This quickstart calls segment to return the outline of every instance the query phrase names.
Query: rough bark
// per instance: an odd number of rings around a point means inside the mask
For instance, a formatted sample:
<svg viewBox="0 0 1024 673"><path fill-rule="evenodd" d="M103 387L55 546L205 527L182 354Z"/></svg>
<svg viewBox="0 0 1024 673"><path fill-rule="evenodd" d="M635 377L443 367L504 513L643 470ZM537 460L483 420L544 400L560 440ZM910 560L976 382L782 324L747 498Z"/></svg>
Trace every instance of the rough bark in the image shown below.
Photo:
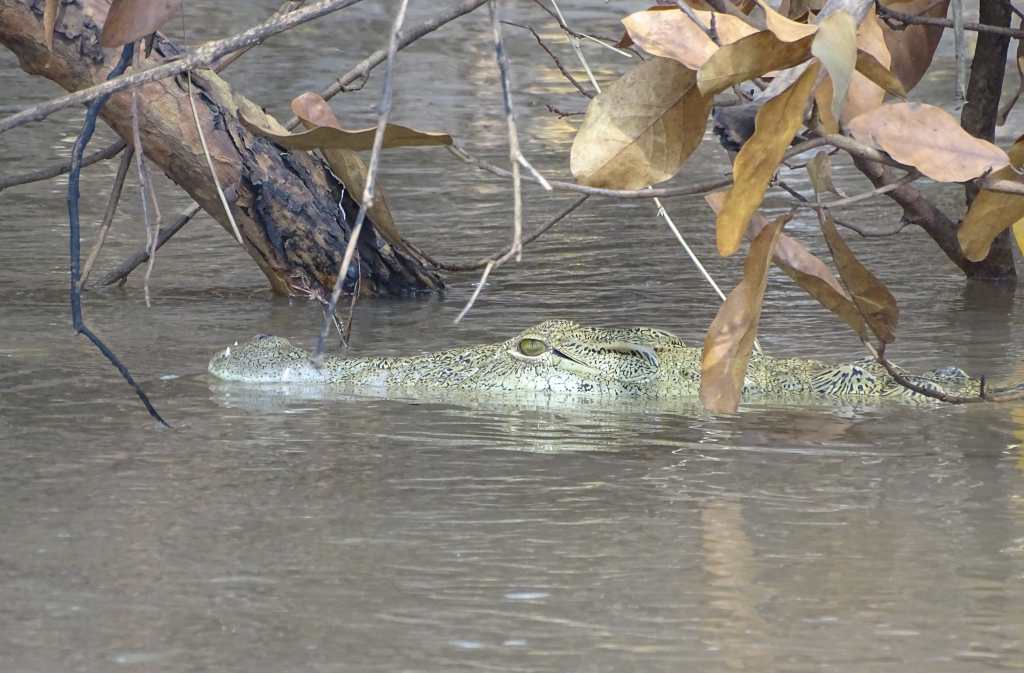
<svg viewBox="0 0 1024 673"><path fill-rule="evenodd" d="M281 126L209 69L193 73L194 96L212 158L248 251L277 293L292 295L329 294L359 207L318 156L303 152L286 152L246 131L238 121L237 110L273 129ZM115 51L99 48L99 30L108 9L107 0L71 0L62 6L52 53L45 45L42 32L43 0L0 0L0 42L14 52L25 72L46 77L72 92L101 82L115 59ZM192 117L184 78L172 78L141 86L140 124L146 156L227 230L231 229L210 176ZM390 240L367 220L358 247L361 263L354 266L345 287L354 287L356 266L361 269L361 288L363 293L400 295L442 288L442 281L414 248L402 240ZM102 117L122 138L131 141L130 92L115 93L103 110ZM146 64L181 53L172 42L159 37Z"/></svg>
<svg viewBox="0 0 1024 673"><path fill-rule="evenodd" d="M994 140L995 130L1010 38L1006 36L984 32L979 34L971 69L966 101L961 114L961 126L972 135L990 141ZM981 279L1009 279L1015 277L1013 254L1013 239L1011 230L1006 229L993 242L988 257L976 265L973 273L969 272L967 277ZM1008 0L980 0L979 23L1004 27L1010 27L1012 14ZM978 190L974 183L965 186L965 194L968 205L972 202Z"/></svg>

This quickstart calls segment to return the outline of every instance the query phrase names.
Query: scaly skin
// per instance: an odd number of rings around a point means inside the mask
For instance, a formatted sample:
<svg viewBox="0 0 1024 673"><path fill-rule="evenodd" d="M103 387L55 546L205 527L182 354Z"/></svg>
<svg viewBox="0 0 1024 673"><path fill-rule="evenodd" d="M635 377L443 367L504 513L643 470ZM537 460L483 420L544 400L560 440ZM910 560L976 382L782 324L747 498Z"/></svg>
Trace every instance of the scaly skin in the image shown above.
<svg viewBox="0 0 1024 673"><path fill-rule="evenodd" d="M539 324L506 341L496 344L460 348L410 357L380 358L325 358L322 368L315 368L308 353L281 337L259 336L245 344L226 349L211 360L208 371L221 379L254 383L278 383L282 382L343 384L365 387L429 390L536 392L635 398L663 398L697 396L700 381L701 349L687 347L675 336L653 328L609 329L583 326L570 321L551 320ZM775 358L753 354L748 367L743 397L787 397L810 396L844 399L900 398L910 401L928 400L897 385L878 364L867 360L838 366L812 360ZM917 383L953 394L966 395L978 394L979 381L968 377L961 370L950 367L911 377Z"/></svg>

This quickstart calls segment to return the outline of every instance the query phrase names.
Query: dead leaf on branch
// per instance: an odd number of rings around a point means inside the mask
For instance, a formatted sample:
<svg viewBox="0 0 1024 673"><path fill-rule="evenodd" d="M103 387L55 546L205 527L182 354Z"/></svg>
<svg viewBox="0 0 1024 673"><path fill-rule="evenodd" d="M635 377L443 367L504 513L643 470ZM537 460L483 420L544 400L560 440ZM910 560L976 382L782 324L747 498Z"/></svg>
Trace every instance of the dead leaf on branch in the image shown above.
<svg viewBox="0 0 1024 673"><path fill-rule="evenodd" d="M939 182L965 182L1006 166L1010 161L1005 151L990 142L974 137L962 129L957 121L941 108L921 103L889 103L850 120L848 130L856 139L886 152L895 160L918 169L925 175Z"/></svg>
<svg viewBox="0 0 1024 673"><path fill-rule="evenodd" d="M775 70L784 70L798 65L811 58L811 44L814 38L810 36L794 42L784 42L769 31L762 31L740 39L717 50L699 69L697 79L698 85L702 93L709 95L717 94L733 85L758 77Z"/></svg>
<svg viewBox="0 0 1024 673"><path fill-rule="evenodd" d="M688 17L679 8L670 7L659 10L653 9L633 13L621 20L633 42L652 55L674 59L695 71L720 48ZM721 44L729 44L758 31L739 18L730 15L715 13L715 29ZM702 20L705 26L711 26L711 12L695 10L695 14Z"/></svg>
<svg viewBox="0 0 1024 673"><path fill-rule="evenodd" d="M636 66L591 101L584 120L575 137L570 154L570 170L580 184L601 188L638 189L670 179L701 142L713 97L702 95L695 85L695 73L675 60L655 57Z"/></svg>
<svg viewBox="0 0 1024 673"><path fill-rule="evenodd" d="M895 341L895 328L898 321L899 311L894 297L885 285L859 261L837 230L827 209L818 209L821 228L841 278L867 326L883 344ZM867 334L858 328L841 313L837 313L863 338L867 339Z"/></svg>
<svg viewBox="0 0 1024 673"><path fill-rule="evenodd" d="M788 89L765 104L757 113L754 135L744 144L736 158L733 169L734 181L716 220L718 252L724 256L732 255L739 247L749 220L759 207L769 184L791 141L802 125L804 112L819 70L819 64L813 61L796 82Z"/></svg>
<svg viewBox="0 0 1024 673"><path fill-rule="evenodd" d="M765 19L768 30L774 34L778 39L784 42L795 42L815 34L819 26L793 20L775 10L763 0L758 0L758 4L765 13Z"/></svg>
<svg viewBox="0 0 1024 673"><path fill-rule="evenodd" d="M356 152L348 149L322 149L321 152L335 174L358 204L362 201L369 169ZM291 107L293 112L306 128L325 127L341 129L341 125L328 103L318 93L307 92L292 100ZM384 189L378 180L375 186L373 204L367 213L375 229L394 245L400 243L403 239L394 221Z"/></svg>
<svg viewBox="0 0 1024 673"><path fill-rule="evenodd" d="M834 185L832 178L832 165L830 156L827 151L819 151L808 161L806 166L812 186L816 194L819 195L830 192L838 196L842 196Z"/></svg>
<svg viewBox="0 0 1024 673"><path fill-rule="evenodd" d="M972 261L981 261L988 256L992 242L1002 231L1024 218L1024 196L982 189L978 193L964 217L957 234L962 249L966 257ZM1021 166L1024 162L1024 136L1021 136L1009 150L1009 157L1013 166ZM1020 177L1010 165L994 173L993 178L1020 181Z"/></svg>
<svg viewBox="0 0 1024 673"><path fill-rule="evenodd" d="M372 148L377 127L355 130L348 130L337 127L321 126L299 133L278 133L262 127L247 118L240 112L239 118L243 126L253 134L266 138L288 149L310 150L319 149L345 149L355 151L366 151ZM453 141L450 135L443 133L428 133L395 124L387 124L383 144L384 149L417 146L436 146L451 145Z"/></svg>
<svg viewBox="0 0 1024 673"><path fill-rule="evenodd" d="M837 11L822 19L811 45L811 53L819 59L825 67L832 82L832 91L831 112L833 117L839 118L844 105L857 59L857 25L853 17L845 11Z"/></svg>
<svg viewBox="0 0 1024 673"><path fill-rule="evenodd" d="M878 107L883 103L886 91L895 95L905 98L906 93L899 79L889 71L892 60L885 42L881 25L872 6L865 18L858 27L857 36L858 55L856 68L857 72L853 75L841 119L844 124L858 115Z"/></svg>
<svg viewBox="0 0 1024 673"><path fill-rule="evenodd" d="M43 38L48 50L52 52L54 43L54 32L61 4L61 0L46 0L44 5L43 22Z"/></svg>
<svg viewBox="0 0 1024 673"><path fill-rule="evenodd" d="M182 0L112 0L100 37L100 45L105 48L114 48L137 40L155 32L170 19L181 12Z"/></svg>
<svg viewBox="0 0 1024 673"><path fill-rule="evenodd" d="M847 323L857 333L867 338L868 330L859 312L842 285L823 261L812 253L799 241L782 232L773 253L772 261L803 289L825 307ZM748 236L757 235L769 222L757 211L752 217L748 229ZM715 192L705 196L706 200L716 212L720 210L725 198L725 192Z"/></svg>
<svg viewBox="0 0 1024 673"><path fill-rule="evenodd" d="M882 27L885 42L892 57L891 70L901 81L906 91L912 90L928 70L943 33L943 26L919 25L902 26L899 30L891 28L883 22ZM881 5L906 14L937 18L943 18L947 15L949 0L940 1L937 5L933 0L911 0L907 3L900 0L882 0Z"/></svg>
<svg viewBox="0 0 1024 673"><path fill-rule="evenodd" d="M748 363L757 331L767 279L769 261L785 224L792 216L787 213L765 226L752 242L744 264L744 278L729 294L720 308L705 337L702 357L699 396L704 408L715 413L731 413L736 411L740 402Z"/></svg>

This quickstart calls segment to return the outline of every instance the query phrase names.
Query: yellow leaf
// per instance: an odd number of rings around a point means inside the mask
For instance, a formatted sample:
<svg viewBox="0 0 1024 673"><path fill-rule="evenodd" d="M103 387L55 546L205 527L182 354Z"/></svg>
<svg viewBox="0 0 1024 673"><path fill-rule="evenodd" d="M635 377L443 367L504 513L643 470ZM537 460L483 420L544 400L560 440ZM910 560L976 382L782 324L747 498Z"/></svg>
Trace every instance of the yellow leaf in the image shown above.
<svg viewBox="0 0 1024 673"><path fill-rule="evenodd" d="M770 181L792 139L802 125L803 114L819 71L819 64L813 61L798 80L786 90L766 103L757 113L754 134L742 147L736 158L733 169L734 181L717 219L717 244L720 255L727 256L733 254L739 247L749 220L760 204Z"/></svg>
<svg viewBox="0 0 1024 673"><path fill-rule="evenodd" d="M831 112L833 117L839 118L844 105L857 58L856 36L857 32L857 25L853 17L846 12L840 10L829 15L820 22L811 46L811 51L823 64L828 72L833 85L833 94L831 104Z"/></svg>
<svg viewBox="0 0 1024 673"><path fill-rule="evenodd" d="M756 335L767 278L769 262L783 227L792 215L786 214L764 227L752 242L744 264L744 277L730 293L720 308L705 337L702 357L699 395L704 408L714 413L733 413L738 408L750 355Z"/></svg>
<svg viewBox="0 0 1024 673"><path fill-rule="evenodd" d="M357 204L361 204L369 169L356 152L348 149L322 149L321 152L334 173ZM290 107L306 128L327 127L341 129L340 123L327 102L317 93L307 92L292 100ZM367 214L375 229L386 239L394 244L400 243L403 239L395 223L387 202L386 193L378 178L374 191L373 205L368 209Z"/></svg>
<svg viewBox="0 0 1024 673"><path fill-rule="evenodd" d="M716 94L735 84L755 78L775 70L781 70L798 65L811 57L810 49L813 35L794 42L782 41L769 31L762 31L738 40L719 49L702 65L698 72L697 80L700 91L706 95Z"/></svg>
<svg viewBox="0 0 1024 673"><path fill-rule="evenodd" d="M591 101L585 118L574 140L570 157L570 169L580 184L604 188L636 189L661 182L673 176L702 140L713 97L703 95L694 85L695 73L674 60L655 57L636 66Z"/></svg>
<svg viewBox="0 0 1024 673"><path fill-rule="evenodd" d="M1018 248L1023 255L1024 253L1024 220L1018 220L1013 226L1014 235L1018 245Z"/></svg>
<svg viewBox="0 0 1024 673"><path fill-rule="evenodd" d="M346 149L354 151L364 151L372 148L376 127L357 130L348 130L335 127L321 126L302 133L278 133L262 127L247 118L240 111L239 118L243 126L253 134L269 139L280 145L289 149L309 150L320 149ZM388 124L385 129L383 148L391 148L413 146L428 146L451 145L453 141L450 135L443 133L428 133L395 124Z"/></svg>
<svg viewBox="0 0 1024 673"><path fill-rule="evenodd" d="M764 12L767 28L780 40L784 42L795 42L814 34L818 31L818 26L792 20L776 11L763 0L757 0Z"/></svg>
<svg viewBox="0 0 1024 673"><path fill-rule="evenodd" d="M99 45L106 48L118 47L156 32L167 21L181 11L182 0L113 0L111 4L102 28Z"/></svg>
<svg viewBox="0 0 1024 673"><path fill-rule="evenodd" d="M895 160L915 167L928 177L940 182L963 182L1004 167L1010 162L1006 152L992 143L972 136L961 128L958 122L941 108L921 103L890 103L857 116L848 123L848 130L856 139L887 152Z"/></svg>
<svg viewBox="0 0 1024 673"><path fill-rule="evenodd" d="M885 42L881 25L872 6L867 15L858 27L857 38L858 55L857 70L852 79L841 118L844 124L858 115L880 106L884 101L886 89L893 93L902 97L907 96L900 82L898 91L892 84L900 80L888 70L891 65L891 56ZM868 62L868 57L872 57L877 64ZM870 72L870 76L865 75Z"/></svg>
<svg viewBox="0 0 1024 673"><path fill-rule="evenodd" d="M820 303L846 322L857 333L867 337L867 328L856 307L840 283L822 260L811 253L801 242L782 232L773 253L772 261L803 289ZM757 211L751 218L748 230L748 237L759 233L769 222ZM715 192L705 196L706 200L716 212L720 210L725 198L725 192Z"/></svg>
<svg viewBox="0 0 1024 673"><path fill-rule="evenodd" d="M44 7L43 22L43 36L44 42L49 51L53 52L54 36L54 32L61 4L61 0L46 0Z"/></svg>
<svg viewBox="0 0 1024 673"><path fill-rule="evenodd" d="M704 32L679 9L668 8L675 11L647 10L633 13L622 20L633 42L652 55L675 59L692 70L697 70L718 48ZM739 18L730 15L717 13L715 17L715 29L721 44L728 44L758 31ZM711 26L711 12L694 10L695 15L707 26Z"/></svg>
<svg viewBox="0 0 1024 673"><path fill-rule="evenodd" d="M979 191L963 219L957 234L962 249L966 257L972 261L980 261L988 256L992 241L1006 228L1013 226L1019 243L1021 239L1019 232L1024 226L1018 226L1020 221L1024 216L1024 196L1009 193L992 191L983 189ZM1024 162L1024 135L1013 144L1009 151L1010 160L1014 166L1021 166ZM993 174L993 178L1020 181L1020 176L1008 165Z"/></svg>
<svg viewBox="0 0 1024 673"><path fill-rule="evenodd" d="M819 209L819 218L822 230L840 275L855 304L867 325L882 343L892 343L895 339L895 328L898 321L898 308L894 297L885 285L859 261L838 232L827 209ZM847 321L863 338L867 336L848 320Z"/></svg>

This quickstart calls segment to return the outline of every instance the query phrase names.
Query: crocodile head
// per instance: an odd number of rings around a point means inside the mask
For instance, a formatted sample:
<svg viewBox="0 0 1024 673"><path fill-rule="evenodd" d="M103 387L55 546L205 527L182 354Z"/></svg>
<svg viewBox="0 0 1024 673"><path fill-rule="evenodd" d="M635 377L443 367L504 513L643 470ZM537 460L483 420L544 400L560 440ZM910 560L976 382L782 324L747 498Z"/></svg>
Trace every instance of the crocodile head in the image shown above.
<svg viewBox="0 0 1024 673"><path fill-rule="evenodd" d="M231 381L243 381L257 383L286 382L322 382L326 379L323 371L315 367L306 351L293 345L286 338L264 335L258 335L248 342L240 345L237 343L214 356L209 363L208 371L219 378Z"/></svg>

